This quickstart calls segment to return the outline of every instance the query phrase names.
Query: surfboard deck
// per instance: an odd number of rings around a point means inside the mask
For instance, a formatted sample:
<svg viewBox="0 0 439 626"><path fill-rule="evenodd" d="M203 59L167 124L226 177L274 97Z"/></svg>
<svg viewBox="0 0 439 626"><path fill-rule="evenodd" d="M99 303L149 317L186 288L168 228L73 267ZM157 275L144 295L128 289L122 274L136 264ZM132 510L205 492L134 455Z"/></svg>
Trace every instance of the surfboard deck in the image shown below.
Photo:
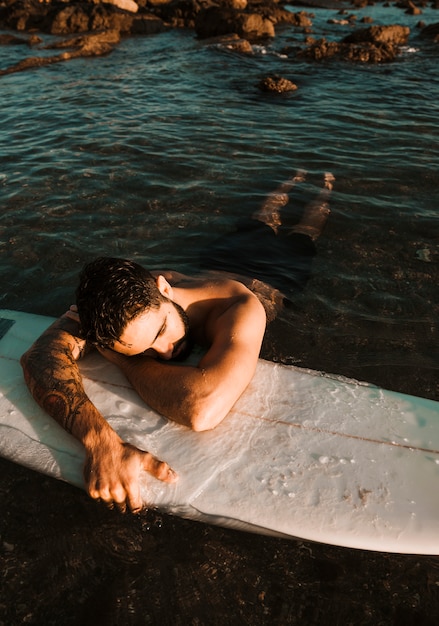
<svg viewBox="0 0 439 626"><path fill-rule="evenodd" d="M162 483L145 473L140 484L145 504L182 517L258 533L292 537L342 546L387 552L438 555L439 548L439 403L304 369L260 360L252 382L226 419L213 431L197 433L169 421L148 408L131 388L120 371L96 353L85 358L80 365L86 391L115 430L126 440L168 462L179 474L179 481L172 485ZM19 361L20 356L53 320L47 317L0 309L0 456L29 468L82 487L83 447L36 405L25 386Z"/></svg>

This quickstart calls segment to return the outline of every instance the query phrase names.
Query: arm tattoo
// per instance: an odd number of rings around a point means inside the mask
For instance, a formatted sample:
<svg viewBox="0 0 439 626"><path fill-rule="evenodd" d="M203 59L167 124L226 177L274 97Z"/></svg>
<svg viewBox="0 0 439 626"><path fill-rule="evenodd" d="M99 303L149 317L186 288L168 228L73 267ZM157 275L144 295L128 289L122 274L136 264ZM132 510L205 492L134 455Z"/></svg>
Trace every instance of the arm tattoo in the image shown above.
<svg viewBox="0 0 439 626"><path fill-rule="evenodd" d="M51 332L47 332L27 352L23 367L25 379L33 396L40 406L66 430L71 434L74 430L77 418L83 406L88 400L83 388L81 376L76 362L72 355L71 350Z"/></svg>

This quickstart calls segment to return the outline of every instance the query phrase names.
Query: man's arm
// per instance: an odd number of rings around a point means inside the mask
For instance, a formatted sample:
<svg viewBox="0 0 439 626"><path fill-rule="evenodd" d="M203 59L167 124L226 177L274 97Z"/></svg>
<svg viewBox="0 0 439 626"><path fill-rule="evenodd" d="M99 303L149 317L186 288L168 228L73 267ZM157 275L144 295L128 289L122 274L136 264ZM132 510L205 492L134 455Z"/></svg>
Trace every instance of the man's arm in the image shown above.
<svg viewBox="0 0 439 626"><path fill-rule="evenodd" d="M81 357L85 343L79 336L77 322L64 316L47 329L20 359L26 382L33 396L40 406L64 428L84 445L86 453L84 476L87 490L92 498L101 499L108 503L116 503L123 511L127 505L133 511L139 510L142 505L138 480L141 471L146 470L156 477L167 482L173 482L177 477L167 464L123 441L103 417L85 393L76 359Z"/></svg>
<svg viewBox="0 0 439 626"><path fill-rule="evenodd" d="M230 306L208 324L209 348L196 367L160 361L144 355L134 356L125 356L109 350L103 351L106 357L121 367L130 382L147 404L165 416L181 424L188 426L197 431L212 429L222 421L248 385L254 374L265 329L266 319L264 310L258 299L245 288L245 292L233 300Z"/></svg>

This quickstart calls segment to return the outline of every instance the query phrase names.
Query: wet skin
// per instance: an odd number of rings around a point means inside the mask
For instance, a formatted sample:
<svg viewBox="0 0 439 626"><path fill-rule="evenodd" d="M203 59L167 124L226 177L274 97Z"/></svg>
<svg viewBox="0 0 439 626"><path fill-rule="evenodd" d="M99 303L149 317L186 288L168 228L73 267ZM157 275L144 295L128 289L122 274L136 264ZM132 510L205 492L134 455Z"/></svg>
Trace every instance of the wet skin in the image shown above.
<svg viewBox="0 0 439 626"><path fill-rule="evenodd" d="M149 406L170 419L198 431L214 428L222 421L251 380L255 369L265 329L265 313L258 299L242 284L233 280L215 280L195 279L173 272L163 272L156 275L157 286L165 299L159 308L146 311L130 322L112 349L100 350L105 357L120 367L136 390ZM138 478L144 470L163 481L171 483L177 480L176 473L164 462L122 440L95 407L84 391L77 361L88 349L81 338L74 311L70 311L47 330L23 356L21 361L26 381L35 399L51 416L84 445L86 456L84 471L85 486L91 497L123 510L138 511L143 507ZM192 341L204 346L206 350L196 367L174 361L189 348Z"/></svg>

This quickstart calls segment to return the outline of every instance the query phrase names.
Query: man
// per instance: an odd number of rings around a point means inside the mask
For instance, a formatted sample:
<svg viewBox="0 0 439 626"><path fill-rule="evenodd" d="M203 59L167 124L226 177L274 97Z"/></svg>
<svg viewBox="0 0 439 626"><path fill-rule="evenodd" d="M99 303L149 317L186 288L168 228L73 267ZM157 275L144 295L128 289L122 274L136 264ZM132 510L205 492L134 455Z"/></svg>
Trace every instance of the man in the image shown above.
<svg viewBox="0 0 439 626"><path fill-rule="evenodd" d="M106 358L119 366L142 399L151 407L170 419L198 431L212 429L222 421L250 382L255 370L265 330L266 313L260 300L244 283L247 279L237 280L224 276L191 278L174 271L149 272L137 264L124 259L98 258L82 271L77 292L77 305L52 325L23 356L21 361L26 381L34 398L51 416L84 445L86 456L84 475L86 487L91 497L122 510L140 511L142 505L138 477L144 469L164 482L174 482L178 477L166 463L122 440L95 407L84 391L77 361L90 347L96 347ZM291 234L307 237L312 242L319 234L328 214L326 199L333 182L325 179L324 197L310 206ZM284 184L267 202L254 218L275 233L281 224L279 211L288 198L285 194L303 175ZM185 357L193 342L205 347L205 352L196 366L174 361Z"/></svg>

